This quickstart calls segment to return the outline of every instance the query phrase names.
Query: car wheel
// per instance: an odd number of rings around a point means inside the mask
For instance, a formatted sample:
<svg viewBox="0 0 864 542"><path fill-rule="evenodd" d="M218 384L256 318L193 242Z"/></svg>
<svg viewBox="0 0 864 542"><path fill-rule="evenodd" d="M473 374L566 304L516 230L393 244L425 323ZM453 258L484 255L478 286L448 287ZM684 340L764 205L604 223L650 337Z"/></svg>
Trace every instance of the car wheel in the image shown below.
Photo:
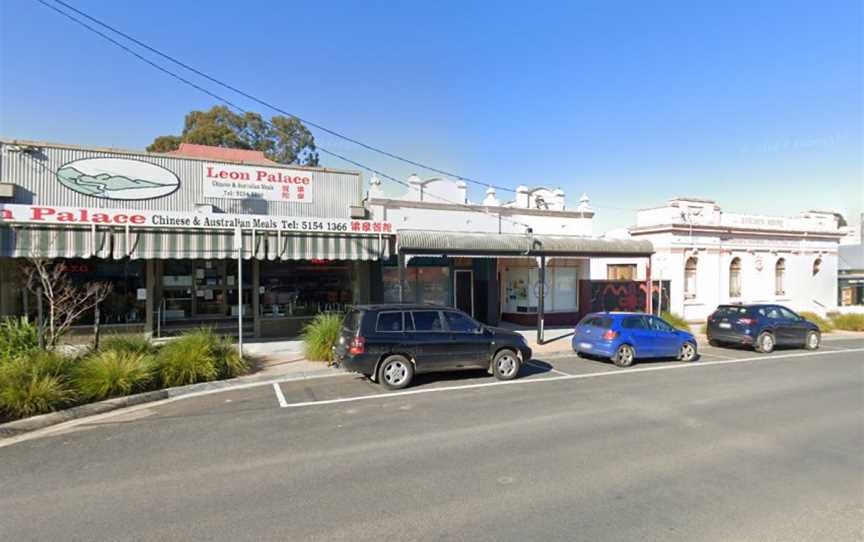
<svg viewBox="0 0 864 542"><path fill-rule="evenodd" d="M379 368L378 378L378 382L382 384L389 389L402 389L409 385L414 375L414 369L413 365L408 359L403 356L394 355L386 358Z"/></svg>
<svg viewBox="0 0 864 542"><path fill-rule="evenodd" d="M757 338L755 347L758 352L765 353L771 353L774 349L775 345L775 339L773 334L769 332L762 332Z"/></svg>
<svg viewBox="0 0 864 542"><path fill-rule="evenodd" d="M821 347L821 334L815 331L810 331L807 335L805 346L807 350L815 350Z"/></svg>
<svg viewBox="0 0 864 542"><path fill-rule="evenodd" d="M629 345L624 344L619 347L612 359L615 365L622 367L628 367L632 365L635 359L635 350Z"/></svg>
<svg viewBox="0 0 864 542"><path fill-rule="evenodd" d="M513 351L504 349L498 352L493 359L493 373L498 380L511 380L517 376L521 365L518 357Z"/></svg>
<svg viewBox="0 0 864 542"><path fill-rule="evenodd" d="M588 359L588 355L583 352L579 351L577 351L576 354L577 357L584 359Z"/></svg>
<svg viewBox="0 0 864 542"><path fill-rule="evenodd" d="M678 356L679 361L689 362L694 360L697 355L697 348L693 343L689 342L684 342L681 347Z"/></svg>

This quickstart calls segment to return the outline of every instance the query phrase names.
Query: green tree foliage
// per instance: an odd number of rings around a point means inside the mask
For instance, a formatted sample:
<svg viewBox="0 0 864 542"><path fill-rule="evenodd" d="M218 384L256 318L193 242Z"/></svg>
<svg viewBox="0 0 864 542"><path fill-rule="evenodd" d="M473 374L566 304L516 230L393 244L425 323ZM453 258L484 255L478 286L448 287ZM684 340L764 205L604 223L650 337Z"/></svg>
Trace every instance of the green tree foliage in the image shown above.
<svg viewBox="0 0 864 542"><path fill-rule="evenodd" d="M192 111L186 115L183 130L180 136L166 135L157 137L147 149L150 152L165 152L178 149L181 142L213 146L261 151L270 159L280 163L316 166L320 163L315 144L314 137L302 122L293 117L273 116L268 124L259 113L248 112L240 115L223 106L215 106L208 111Z"/></svg>

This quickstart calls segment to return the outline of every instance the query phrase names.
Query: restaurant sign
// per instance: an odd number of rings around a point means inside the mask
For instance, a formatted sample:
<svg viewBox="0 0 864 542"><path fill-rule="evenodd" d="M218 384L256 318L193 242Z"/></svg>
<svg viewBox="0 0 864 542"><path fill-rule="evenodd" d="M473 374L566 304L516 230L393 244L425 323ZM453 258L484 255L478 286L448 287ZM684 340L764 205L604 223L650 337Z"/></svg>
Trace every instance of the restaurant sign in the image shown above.
<svg viewBox="0 0 864 542"><path fill-rule="evenodd" d="M287 201L304 203L311 201L311 187L313 182L311 171L222 164L203 164L204 196L210 198L243 199L252 199L283 202Z"/></svg>
<svg viewBox="0 0 864 542"><path fill-rule="evenodd" d="M395 232L390 222L336 218L296 217L280 217L268 215L253 215L222 213L191 213L164 211L109 209L92 209L38 205L0 204L0 223L14 223L86 226L94 225L101 226L166 227L188 229L231 229L235 228L280 231L320 233L371 234L390 234Z"/></svg>

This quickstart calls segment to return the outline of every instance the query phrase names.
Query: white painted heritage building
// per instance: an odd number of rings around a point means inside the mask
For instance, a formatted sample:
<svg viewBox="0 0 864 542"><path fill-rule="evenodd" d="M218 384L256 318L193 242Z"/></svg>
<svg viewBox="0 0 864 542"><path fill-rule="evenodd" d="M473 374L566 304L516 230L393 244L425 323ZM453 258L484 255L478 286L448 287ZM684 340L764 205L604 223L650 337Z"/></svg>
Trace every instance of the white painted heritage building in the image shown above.
<svg viewBox="0 0 864 542"><path fill-rule="evenodd" d="M651 279L669 281L671 311L695 322L703 321L720 303L779 303L799 311L814 311L822 314L837 307L838 245L846 232L844 219L835 213L811 211L792 217L749 215L725 212L712 199L676 198L661 206L638 211L635 226L621 236L651 240L655 251L651 261ZM591 277L596 278L627 271L628 265L639 281L646 278L646 260L605 259L592 261Z"/></svg>

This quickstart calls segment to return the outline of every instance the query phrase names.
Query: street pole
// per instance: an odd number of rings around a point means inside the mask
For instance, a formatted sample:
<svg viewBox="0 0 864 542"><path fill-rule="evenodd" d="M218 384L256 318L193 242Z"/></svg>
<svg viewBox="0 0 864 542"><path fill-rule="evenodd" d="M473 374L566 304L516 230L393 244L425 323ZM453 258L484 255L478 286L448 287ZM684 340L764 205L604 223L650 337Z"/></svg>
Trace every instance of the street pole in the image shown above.
<svg viewBox="0 0 864 542"><path fill-rule="evenodd" d="M545 283L546 259L545 255L539 256L540 263L538 287L538 303L537 336L537 340L538 344L543 344L544 336L544 322Z"/></svg>
<svg viewBox="0 0 864 542"><path fill-rule="evenodd" d="M238 227L235 231L235 243L237 250L238 278L237 282L238 298L238 349L241 359L243 355L243 302L242 295L243 291L242 272L242 230Z"/></svg>

